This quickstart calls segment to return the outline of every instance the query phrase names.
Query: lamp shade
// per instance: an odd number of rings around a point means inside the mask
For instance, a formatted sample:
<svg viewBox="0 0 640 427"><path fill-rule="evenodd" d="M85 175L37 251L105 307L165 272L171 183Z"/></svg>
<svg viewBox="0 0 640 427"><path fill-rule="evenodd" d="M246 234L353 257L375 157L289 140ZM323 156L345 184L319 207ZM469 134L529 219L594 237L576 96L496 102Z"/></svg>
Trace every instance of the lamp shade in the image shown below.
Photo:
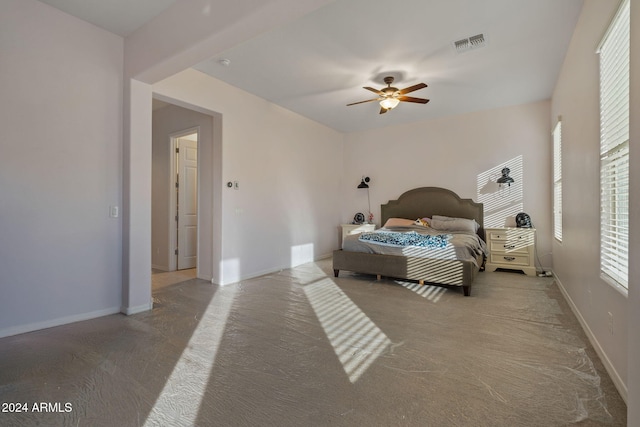
<svg viewBox="0 0 640 427"><path fill-rule="evenodd" d="M513 178L509 176L510 170L510 169L506 167L501 170L502 175L501 177L497 179L497 183L501 186L506 184L510 187L510 184L514 182Z"/></svg>
<svg viewBox="0 0 640 427"><path fill-rule="evenodd" d="M388 109L392 109L396 107L399 103L400 101L396 98L392 97L388 97L380 101L380 106L383 108Z"/></svg>

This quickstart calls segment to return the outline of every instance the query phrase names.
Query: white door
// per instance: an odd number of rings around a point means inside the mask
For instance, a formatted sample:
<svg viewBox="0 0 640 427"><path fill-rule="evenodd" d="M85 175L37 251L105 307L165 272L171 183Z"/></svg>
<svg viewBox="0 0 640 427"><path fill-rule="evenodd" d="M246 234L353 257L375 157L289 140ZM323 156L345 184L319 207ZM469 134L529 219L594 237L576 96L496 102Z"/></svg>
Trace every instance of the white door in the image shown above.
<svg viewBox="0 0 640 427"><path fill-rule="evenodd" d="M196 267L197 249L197 141L179 138L178 143L178 177L177 193L178 195L177 212L178 270L187 269Z"/></svg>

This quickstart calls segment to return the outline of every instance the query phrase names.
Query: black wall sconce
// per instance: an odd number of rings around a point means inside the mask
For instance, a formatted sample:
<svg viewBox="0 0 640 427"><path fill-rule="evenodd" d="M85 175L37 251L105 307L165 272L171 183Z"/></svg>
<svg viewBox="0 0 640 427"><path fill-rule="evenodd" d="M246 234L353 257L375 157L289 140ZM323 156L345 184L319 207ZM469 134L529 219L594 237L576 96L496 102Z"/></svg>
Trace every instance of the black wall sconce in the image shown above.
<svg viewBox="0 0 640 427"><path fill-rule="evenodd" d="M368 183L370 182L370 178L368 177L363 176L361 182L357 187L359 189L366 189L367 191L368 205L368 211L367 222L371 222L373 220L373 216L371 212L371 207L370 198L369 187Z"/></svg>
<svg viewBox="0 0 640 427"><path fill-rule="evenodd" d="M513 178L509 176L510 170L510 169L506 167L501 170L502 175L501 177L497 179L497 184L498 183L500 187L504 187L505 185L509 186L514 182Z"/></svg>
<svg viewBox="0 0 640 427"><path fill-rule="evenodd" d="M368 182L370 182L370 178L368 177L364 177L363 175L361 182L358 186L357 188L361 189L366 188L368 189L369 187Z"/></svg>

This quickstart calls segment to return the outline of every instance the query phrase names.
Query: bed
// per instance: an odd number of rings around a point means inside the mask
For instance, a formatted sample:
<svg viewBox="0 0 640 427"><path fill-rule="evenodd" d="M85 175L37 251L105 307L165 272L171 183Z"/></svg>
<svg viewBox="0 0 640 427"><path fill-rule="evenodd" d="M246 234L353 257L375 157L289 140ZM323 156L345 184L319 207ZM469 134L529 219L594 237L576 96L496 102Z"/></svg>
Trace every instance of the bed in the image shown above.
<svg viewBox="0 0 640 427"><path fill-rule="evenodd" d="M448 243L443 255L432 247L422 248L407 246L399 248L382 242L376 250L377 236L354 235L346 237L342 249L333 252L333 273L337 278L342 270L385 277L417 281L421 284L451 285L462 287L465 297L471 294L471 287L479 271L483 270L487 252L484 236L483 205L468 199L462 199L455 193L447 189L435 187L423 187L410 190L404 193L396 200L392 200L381 206L381 224L392 224L391 228L384 227L376 232L408 232L435 235L447 235ZM422 224L418 224L414 227L408 225L406 219L410 222L423 218L432 218L441 216L445 219L453 219L476 220L475 232L462 233L446 231L430 231L423 233L418 230ZM451 248L459 240L464 240L463 246L472 241L478 242L471 244L475 247L467 249ZM405 219L405 222L392 220L397 218ZM461 239L460 234L467 234Z"/></svg>

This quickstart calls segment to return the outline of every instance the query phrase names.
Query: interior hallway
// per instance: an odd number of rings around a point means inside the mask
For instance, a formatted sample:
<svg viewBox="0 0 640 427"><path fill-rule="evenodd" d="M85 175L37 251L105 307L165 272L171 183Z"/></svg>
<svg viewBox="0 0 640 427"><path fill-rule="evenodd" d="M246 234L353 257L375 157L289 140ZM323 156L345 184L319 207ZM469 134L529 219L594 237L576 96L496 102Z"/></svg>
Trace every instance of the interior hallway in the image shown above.
<svg viewBox="0 0 640 427"><path fill-rule="evenodd" d="M179 270L168 272L152 269L152 274L151 278L152 284L152 290L154 293L159 290L165 287L179 283L185 281L196 278L196 268L191 268L193 269Z"/></svg>
<svg viewBox="0 0 640 427"><path fill-rule="evenodd" d="M131 316L116 315L0 339L0 402L59 402L63 410L50 413L0 413L0 426L111 426L176 425L381 426L626 426L626 407L553 280L506 272L482 273L472 289L472 297L463 297L460 289L416 285L346 273L334 279L329 259L222 287L195 278L154 288L154 310ZM66 402L72 410L64 412Z"/></svg>

